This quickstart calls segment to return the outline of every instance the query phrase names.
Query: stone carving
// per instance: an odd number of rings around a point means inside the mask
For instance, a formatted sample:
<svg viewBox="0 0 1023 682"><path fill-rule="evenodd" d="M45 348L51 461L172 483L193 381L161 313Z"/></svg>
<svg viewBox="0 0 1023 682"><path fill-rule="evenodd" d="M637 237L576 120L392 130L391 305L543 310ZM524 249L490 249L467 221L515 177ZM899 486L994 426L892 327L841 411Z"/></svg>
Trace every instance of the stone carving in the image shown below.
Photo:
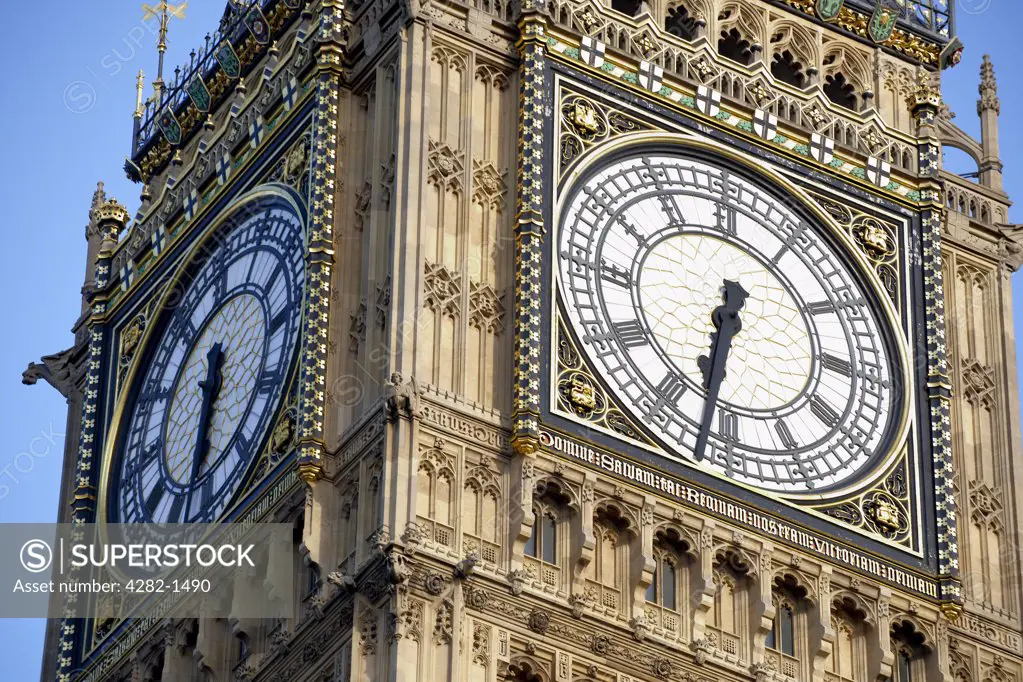
<svg viewBox="0 0 1023 682"><path fill-rule="evenodd" d="M366 338L366 324L367 302L365 298L363 298L354 312L350 313L349 334L349 351L355 355L359 352L361 344Z"/></svg>
<svg viewBox="0 0 1023 682"><path fill-rule="evenodd" d="M462 189L464 166L464 152L453 148L447 144L429 140L427 178L429 182L444 190L449 190L455 193L461 193Z"/></svg>
<svg viewBox="0 0 1023 682"><path fill-rule="evenodd" d="M453 604L448 600L443 600L438 607L433 632L436 645L448 644L452 642L453 626Z"/></svg>
<svg viewBox="0 0 1023 682"><path fill-rule="evenodd" d="M530 629L539 634L543 634L546 633L550 625L550 616L545 610L537 609L530 614L528 622Z"/></svg>
<svg viewBox="0 0 1023 682"><path fill-rule="evenodd" d="M962 363L962 384L964 397L972 403L986 407L992 407L995 397L995 391L994 370L973 359L964 359Z"/></svg>
<svg viewBox="0 0 1023 682"><path fill-rule="evenodd" d="M490 333L499 334L503 331L503 323L505 312L505 307L503 303L503 296L498 295L490 285L469 281L469 321L472 326Z"/></svg>
<svg viewBox="0 0 1023 682"><path fill-rule="evenodd" d="M424 307L449 317L457 317L461 309L462 275L439 264L435 264L427 261L425 265L424 284Z"/></svg>
<svg viewBox="0 0 1023 682"><path fill-rule="evenodd" d="M400 373L394 372L391 376L389 381L385 388L385 415L390 422L400 418L409 420L416 419L420 416L420 409L422 392L415 378L410 376L406 381Z"/></svg>
<svg viewBox="0 0 1023 682"><path fill-rule="evenodd" d="M507 186L504 173L498 170L492 162L473 159L473 199L482 206L491 208L495 210L502 210L506 202Z"/></svg>

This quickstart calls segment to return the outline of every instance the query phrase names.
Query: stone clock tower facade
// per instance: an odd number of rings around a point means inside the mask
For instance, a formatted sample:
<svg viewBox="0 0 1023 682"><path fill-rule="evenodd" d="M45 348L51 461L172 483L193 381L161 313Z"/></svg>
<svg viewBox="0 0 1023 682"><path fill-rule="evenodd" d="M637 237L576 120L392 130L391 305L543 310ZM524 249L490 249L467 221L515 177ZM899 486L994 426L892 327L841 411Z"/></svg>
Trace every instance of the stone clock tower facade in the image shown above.
<svg viewBox="0 0 1023 682"><path fill-rule="evenodd" d="M283 618L63 620L50 625L43 680L204 680L626 682L748 680L782 682L1007 682L1023 680L1023 588L1014 479L1022 465L1009 276L1023 262L1019 227L1008 224L998 144L999 107L993 67L985 58L980 87L981 142L962 134L940 96L940 73L961 55L947 0L471 0L419 1L249 0L229 3L220 27L188 66L138 108L127 174L143 188L135 216L98 188L89 216L87 273L75 346L29 367L26 383L43 378L67 395L71 414L60 517L68 522L271 521L293 524L294 585L264 584L294 591L299 609ZM976 178L942 171L942 146L957 147L977 160Z"/></svg>

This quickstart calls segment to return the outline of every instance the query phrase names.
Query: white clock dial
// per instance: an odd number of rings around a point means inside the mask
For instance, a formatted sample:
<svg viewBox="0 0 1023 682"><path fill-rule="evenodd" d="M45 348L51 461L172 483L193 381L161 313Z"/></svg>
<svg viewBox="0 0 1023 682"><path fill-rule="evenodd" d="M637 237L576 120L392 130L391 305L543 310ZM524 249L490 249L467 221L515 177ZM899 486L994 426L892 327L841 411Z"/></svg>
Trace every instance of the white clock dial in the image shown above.
<svg viewBox="0 0 1023 682"><path fill-rule="evenodd" d="M558 240L559 290L567 318L586 356L624 407L678 457L695 459L736 480L776 492L806 493L843 485L868 468L890 440L900 408L891 330L882 324L859 281L817 226L770 190L723 166L672 154L652 153L619 160L601 169L573 189L565 204Z"/></svg>

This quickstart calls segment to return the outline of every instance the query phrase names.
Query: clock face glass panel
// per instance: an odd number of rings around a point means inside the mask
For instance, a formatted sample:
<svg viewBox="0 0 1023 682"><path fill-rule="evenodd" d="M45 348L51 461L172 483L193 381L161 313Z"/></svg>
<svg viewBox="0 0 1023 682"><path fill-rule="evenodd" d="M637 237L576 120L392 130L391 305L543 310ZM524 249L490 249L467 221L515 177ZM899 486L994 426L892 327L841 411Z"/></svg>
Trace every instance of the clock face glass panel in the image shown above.
<svg viewBox="0 0 1023 682"><path fill-rule="evenodd" d="M814 493L846 484L865 472L887 447L901 412L893 334L851 269L823 235L825 227L811 223L787 200L726 166L662 152L623 158L602 168L572 190L564 205L557 247L559 291L568 321L585 355L620 404L679 458L697 461L737 481L779 493Z"/></svg>
<svg viewBox="0 0 1023 682"><path fill-rule="evenodd" d="M126 429L114 473L115 483L111 509L115 521L123 523L155 522L160 523L211 522L217 519L236 495L256 459L287 384L299 336L305 275L302 217L282 202L259 200L240 209L234 218L203 245L198 259L176 285L147 361L141 368L134 400L129 403Z"/></svg>

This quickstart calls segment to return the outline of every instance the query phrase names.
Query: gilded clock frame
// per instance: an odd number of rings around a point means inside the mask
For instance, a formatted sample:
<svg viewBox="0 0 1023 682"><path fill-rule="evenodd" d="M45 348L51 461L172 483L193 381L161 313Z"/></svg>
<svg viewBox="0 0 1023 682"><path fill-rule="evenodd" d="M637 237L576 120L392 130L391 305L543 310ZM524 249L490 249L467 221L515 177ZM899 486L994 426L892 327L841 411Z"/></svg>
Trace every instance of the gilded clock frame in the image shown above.
<svg viewBox="0 0 1023 682"><path fill-rule="evenodd" d="M540 423L604 451L622 452L558 424L575 423L650 453L660 452L638 428L638 438L630 439L627 432L635 426L591 372L586 383L597 390L591 398L603 402L602 424L572 413L565 395L558 395L565 385L557 354L565 350L554 265L549 256L568 191L575 181L610 155L634 145L679 143L714 155L751 172L779 191L795 198L804 212L815 217L877 301L876 313L890 329L902 384L900 414L886 453L874 463L868 473L819 500L816 495L772 495L700 467L700 474L725 482L725 488L710 488L729 497L728 490L753 493L760 499L796 509L808 515L802 526L825 535L845 535L844 529L873 542L879 556L889 556L915 570L935 571L927 554L932 546L930 504L923 482L929 473L923 459L927 450L919 387L922 380L909 353L916 335L909 289L914 272L909 260L909 234L914 228L914 214L897 200L884 203L868 200L866 191L840 204L851 212L849 224L840 224L825 205L836 200L826 175L802 169L771 149L761 150L743 140L744 151L752 147L754 153L738 154L720 140L732 136L641 98L627 97L621 102L614 89L585 74L550 59L547 72L555 113L545 149L547 156L545 197L550 197L544 222L551 226L545 236L543 297L551 313L543 318L542 355L549 364L542 375ZM872 252L860 231L867 222L885 233ZM582 101L602 108L592 119L583 106L577 113L573 103ZM666 471L676 474L698 464L671 461ZM563 152L563 142L571 136L576 144L569 159ZM582 376L588 371L583 361L567 373ZM855 506L859 517L850 521L849 506ZM610 429L605 419L613 414L616 426Z"/></svg>
<svg viewBox="0 0 1023 682"><path fill-rule="evenodd" d="M102 526L110 522L108 494L115 460L122 441L122 433L129 409L133 403L133 387L149 350L163 329L157 312L147 325L140 339L135 342L136 349L122 383L110 418L107 423L107 437L103 447L97 505L97 523ZM209 222L177 262L165 290L160 296L155 311L163 311L172 299L178 286L187 281L190 269L197 257L207 245L211 237L250 203L265 198L283 200L299 216L308 234L308 210L294 190L275 184L264 184L234 197L215 218ZM234 499L221 516L227 519L242 504L265 455L265 448L289 407L289 398L292 394L297 372L297 360L302 348L299 344L293 357L289 359L288 380L282 392L282 402L273 407L270 432L260 437L260 451L256 454L244 481ZM303 309L299 329L303 327L306 313ZM125 329L129 329L138 316L132 318Z"/></svg>

